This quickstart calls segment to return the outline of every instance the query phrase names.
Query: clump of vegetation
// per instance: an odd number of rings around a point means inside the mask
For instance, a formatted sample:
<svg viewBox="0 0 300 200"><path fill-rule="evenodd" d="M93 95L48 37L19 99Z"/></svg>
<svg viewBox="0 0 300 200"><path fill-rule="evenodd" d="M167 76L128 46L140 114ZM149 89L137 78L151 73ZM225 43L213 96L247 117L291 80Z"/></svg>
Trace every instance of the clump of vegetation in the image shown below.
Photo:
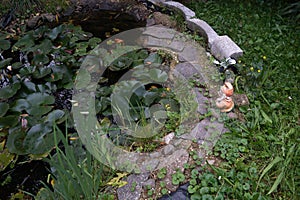
<svg viewBox="0 0 300 200"><path fill-rule="evenodd" d="M299 199L298 189L300 185L299 176L300 167L297 161L300 157L299 139L300 133L299 125L300 97L298 80L300 76L299 65L299 54L296 49L299 45L299 27L294 19L280 16L281 10L289 7L289 3L281 1L275 4L268 1L247 2L239 0L235 1L223 1L193 2L189 7L196 11L197 17L206 21L219 33L229 35L245 51L245 55L237 63L238 69L241 75L237 77L235 84L237 92L247 93L251 104L247 107L240 107L239 111L244 115L245 122L227 119L226 123L231 133L223 135L214 148L213 154L223 160L218 166L207 165L205 170L191 184L192 199L275 199Z"/></svg>

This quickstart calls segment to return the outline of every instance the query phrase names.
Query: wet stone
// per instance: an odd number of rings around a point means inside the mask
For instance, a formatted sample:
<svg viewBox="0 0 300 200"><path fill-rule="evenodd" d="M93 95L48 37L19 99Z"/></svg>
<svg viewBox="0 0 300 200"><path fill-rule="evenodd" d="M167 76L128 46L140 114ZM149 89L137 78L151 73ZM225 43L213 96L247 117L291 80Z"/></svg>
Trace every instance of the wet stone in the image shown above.
<svg viewBox="0 0 300 200"><path fill-rule="evenodd" d="M149 173L146 173L142 174L132 174L128 176L126 180L127 182L128 183L124 186L117 189L117 195L119 200L123 200L127 199L134 200L139 200L143 188L142 187L145 181L147 181L149 176ZM135 188L134 189L132 188L135 184Z"/></svg>
<svg viewBox="0 0 300 200"><path fill-rule="evenodd" d="M184 63L178 63L175 68L174 70L185 77L186 78L192 78L192 76L198 73L199 73L193 66L193 65L187 62L182 62Z"/></svg>
<svg viewBox="0 0 300 200"><path fill-rule="evenodd" d="M171 154L174 150L175 149L173 145L170 144L166 146L163 148L163 154L166 155Z"/></svg>
<svg viewBox="0 0 300 200"><path fill-rule="evenodd" d="M152 171L154 171L157 167L160 162L159 158L152 158L150 159L150 158L144 161L139 164L139 169L140 167L141 172Z"/></svg>
<svg viewBox="0 0 300 200"><path fill-rule="evenodd" d="M155 38L163 39L167 39L171 40L173 39L175 35L174 36L174 32L169 32L162 28L159 28L159 26L155 26L153 27L149 27L142 33L145 35L151 36Z"/></svg>
<svg viewBox="0 0 300 200"><path fill-rule="evenodd" d="M202 115L206 114L207 112L207 108L209 99L206 97L201 93L200 93L198 89L193 90L195 91L196 95L196 99L198 103L198 105L197 112L198 112Z"/></svg>

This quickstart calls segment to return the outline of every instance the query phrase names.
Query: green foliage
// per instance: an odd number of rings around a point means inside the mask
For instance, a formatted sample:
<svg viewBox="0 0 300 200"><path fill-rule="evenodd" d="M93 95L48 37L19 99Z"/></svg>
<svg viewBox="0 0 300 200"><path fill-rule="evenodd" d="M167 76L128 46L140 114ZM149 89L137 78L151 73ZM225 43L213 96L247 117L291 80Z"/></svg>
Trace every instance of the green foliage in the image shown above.
<svg viewBox="0 0 300 200"><path fill-rule="evenodd" d="M60 124L69 117L69 111L56 109L56 100L54 95L58 90L65 89L72 87L73 80L80 65L80 60L90 49L95 47L99 39L95 38L90 38L90 34L84 32L78 27L71 25L63 24L52 29L42 26L37 29L24 33L24 35L16 37L16 41L6 39L5 35L0 35L1 51L9 55L20 54L20 60L9 58L0 61L1 70L4 72L0 79L9 83L0 89L0 108L1 112L0 119L0 127L3 131L8 133L6 146L10 152L22 155L29 154L42 154L47 153L53 148L53 124ZM11 71L6 68L11 65ZM10 42L13 44L10 50Z"/></svg>
<svg viewBox="0 0 300 200"><path fill-rule="evenodd" d="M100 190L113 175L113 172L105 172L105 166L98 161L94 159L88 151L84 150L80 141L80 140L73 141L72 144L69 144L67 135L64 135L56 126L55 129L54 137L56 153L48 159L45 159L50 165L52 169L51 177L54 181L53 190L44 184L45 188L40 191L36 197L36 199L63 199L67 200L76 199L113 199L112 195L106 194L102 194ZM61 141L64 147L63 150L58 147L59 141Z"/></svg>
<svg viewBox="0 0 300 200"><path fill-rule="evenodd" d="M210 185L202 182L203 177L194 181L190 189L192 199L219 198L219 193L225 199L299 199L298 189L300 185L299 178L299 135L300 131L299 126L300 96L299 89L299 51L297 51L299 44L299 26L295 20L281 15L283 10L293 10L298 5L282 1L244 1L237 0L233 1L222 1L194 2L189 5L196 12L196 16L206 21L221 35L228 35L244 50L245 54L237 64L240 76L236 77L235 84L236 91L246 93L250 101L250 106L246 108L240 106L239 111L244 115L245 123L233 120L226 120L230 133L223 135L214 148L214 154L223 159L219 167L209 166L213 171L206 170L204 174L209 175L214 183ZM211 192L211 187L215 188Z"/></svg>

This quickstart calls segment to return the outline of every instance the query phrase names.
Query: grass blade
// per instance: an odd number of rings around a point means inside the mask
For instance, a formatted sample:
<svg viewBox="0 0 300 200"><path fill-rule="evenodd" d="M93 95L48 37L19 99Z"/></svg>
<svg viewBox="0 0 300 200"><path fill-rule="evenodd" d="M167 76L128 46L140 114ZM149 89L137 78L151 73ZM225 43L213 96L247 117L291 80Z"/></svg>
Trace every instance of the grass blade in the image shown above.
<svg viewBox="0 0 300 200"><path fill-rule="evenodd" d="M276 156L278 157L274 157L276 158L270 163L269 164L263 171L258 181L257 187L258 186L261 180L266 173L277 163L283 160L283 158Z"/></svg>
<svg viewBox="0 0 300 200"><path fill-rule="evenodd" d="M270 190L267 194L267 195L271 194L274 190L276 190L278 186L281 182L284 176L285 175L284 170L282 171L281 172L274 183Z"/></svg>

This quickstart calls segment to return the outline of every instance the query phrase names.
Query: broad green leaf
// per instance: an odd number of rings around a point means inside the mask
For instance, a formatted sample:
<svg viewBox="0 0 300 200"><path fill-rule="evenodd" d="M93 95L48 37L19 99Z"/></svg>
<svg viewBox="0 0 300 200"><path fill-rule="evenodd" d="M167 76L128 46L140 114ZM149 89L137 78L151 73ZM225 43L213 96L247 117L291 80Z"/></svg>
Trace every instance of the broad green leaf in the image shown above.
<svg viewBox="0 0 300 200"><path fill-rule="evenodd" d="M37 117L41 116L49 112L53 109L53 106L39 106L33 105L35 106L30 106L27 110L28 114L33 115Z"/></svg>
<svg viewBox="0 0 300 200"><path fill-rule="evenodd" d="M27 148L23 146L23 141L26 135L25 131L23 130L19 127L15 128L13 128L9 130L9 134L8 136L6 145L10 152L13 153L20 155L23 155L28 154Z"/></svg>
<svg viewBox="0 0 300 200"><path fill-rule="evenodd" d="M12 68L14 69L18 69L22 67L24 65L20 62L16 62L12 64Z"/></svg>
<svg viewBox="0 0 300 200"><path fill-rule="evenodd" d="M109 68L109 69L113 71L117 71L125 69L130 67L133 61L131 58L127 57L121 57L119 58L113 62Z"/></svg>
<svg viewBox="0 0 300 200"><path fill-rule="evenodd" d="M150 69L149 72L150 78L157 83L163 82L167 81L168 77L168 74L166 72L162 71L159 69Z"/></svg>
<svg viewBox="0 0 300 200"><path fill-rule="evenodd" d="M40 105L53 104L55 101L54 97L43 93L34 93L29 95L28 95L26 99L31 105Z"/></svg>
<svg viewBox="0 0 300 200"><path fill-rule="evenodd" d="M15 95L20 88L21 88L21 84L19 82L15 82L17 83L14 83L10 85L0 89L0 99L7 99Z"/></svg>
<svg viewBox="0 0 300 200"><path fill-rule="evenodd" d="M55 110L51 112L47 115L46 120L46 122L50 122L50 124L54 124L52 123L56 122L54 123L58 124L64 121L63 119L65 119L65 112L61 110Z"/></svg>
<svg viewBox="0 0 300 200"><path fill-rule="evenodd" d="M161 96L162 95L158 92L147 92L146 94L145 92L144 99L144 103L148 106L149 106L157 101Z"/></svg>
<svg viewBox="0 0 300 200"><path fill-rule="evenodd" d="M155 63L160 64L162 63L162 59L161 58L158 54L159 53L150 53L150 55L144 60L144 64L151 64Z"/></svg>
<svg viewBox="0 0 300 200"><path fill-rule="evenodd" d="M28 101L27 101L24 99L18 99L18 101L17 99L13 105L10 110L18 112L22 112L23 110L27 110L27 107L28 109L30 105L29 105Z"/></svg>
<svg viewBox="0 0 300 200"><path fill-rule="evenodd" d="M45 55L50 53L52 50L53 46L52 42L48 39L44 39L40 44L35 47L37 52L38 52Z"/></svg>
<svg viewBox="0 0 300 200"><path fill-rule="evenodd" d="M59 26L54 28L50 31L47 33L46 34L47 38L48 37L53 41L57 38L60 33L63 33L61 32L65 29L65 25L63 24Z"/></svg>
<svg viewBox="0 0 300 200"><path fill-rule="evenodd" d="M15 43L13 47L14 52L16 50L23 50L21 51L25 52L31 48L31 47L35 45L34 41L33 32L31 31L29 32Z"/></svg>
<svg viewBox="0 0 300 200"><path fill-rule="evenodd" d="M25 81L22 83L23 85L22 91L24 91L24 90L29 93L36 92L36 86L33 82L29 81Z"/></svg>
<svg viewBox="0 0 300 200"><path fill-rule="evenodd" d="M32 59L34 65L43 66L43 65L48 63L49 61L49 59L47 55L43 54L36 54L35 56L34 54L33 61Z"/></svg>
<svg viewBox="0 0 300 200"><path fill-rule="evenodd" d="M9 104L5 102L0 102L0 117L3 117L5 115L9 108Z"/></svg>
<svg viewBox="0 0 300 200"><path fill-rule="evenodd" d="M38 124L30 128L30 130L26 133L26 137L24 139L23 143L26 148L27 148L27 152L31 154L42 154L49 151L50 149L54 147L54 141L52 132L52 128L43 124Z"/></svg>
<svg viewBox="0 0 300 200"><path fill-rule="evenodd" d="M0 130L1 128L14 127L17 123L18 125L19 120L19 116L17 115L7 115L9 116L1 117L0 118Z"/></svg>
<svg viewBox="0 0 300 200"><path fill-rule="evenodd" d="M8 50L9 49L11 44L9 40L1 39L0 40L0 49L3 50Z"/></svg>
<svg viewBox="0 0 300 200"><path fill-rule="evenodd" d="M0 63L0 69L5 68L9 65L12 59L13 58L6 58L8 59L1 60Z"/></svg>
<svg viewBox="0 0 300 200"><path fill-rule="evenodd" d="M51 69L49 68L43 67L41 67L33 73L33 77L37 79L43 78L44 77L51 73Z"/></svg>

